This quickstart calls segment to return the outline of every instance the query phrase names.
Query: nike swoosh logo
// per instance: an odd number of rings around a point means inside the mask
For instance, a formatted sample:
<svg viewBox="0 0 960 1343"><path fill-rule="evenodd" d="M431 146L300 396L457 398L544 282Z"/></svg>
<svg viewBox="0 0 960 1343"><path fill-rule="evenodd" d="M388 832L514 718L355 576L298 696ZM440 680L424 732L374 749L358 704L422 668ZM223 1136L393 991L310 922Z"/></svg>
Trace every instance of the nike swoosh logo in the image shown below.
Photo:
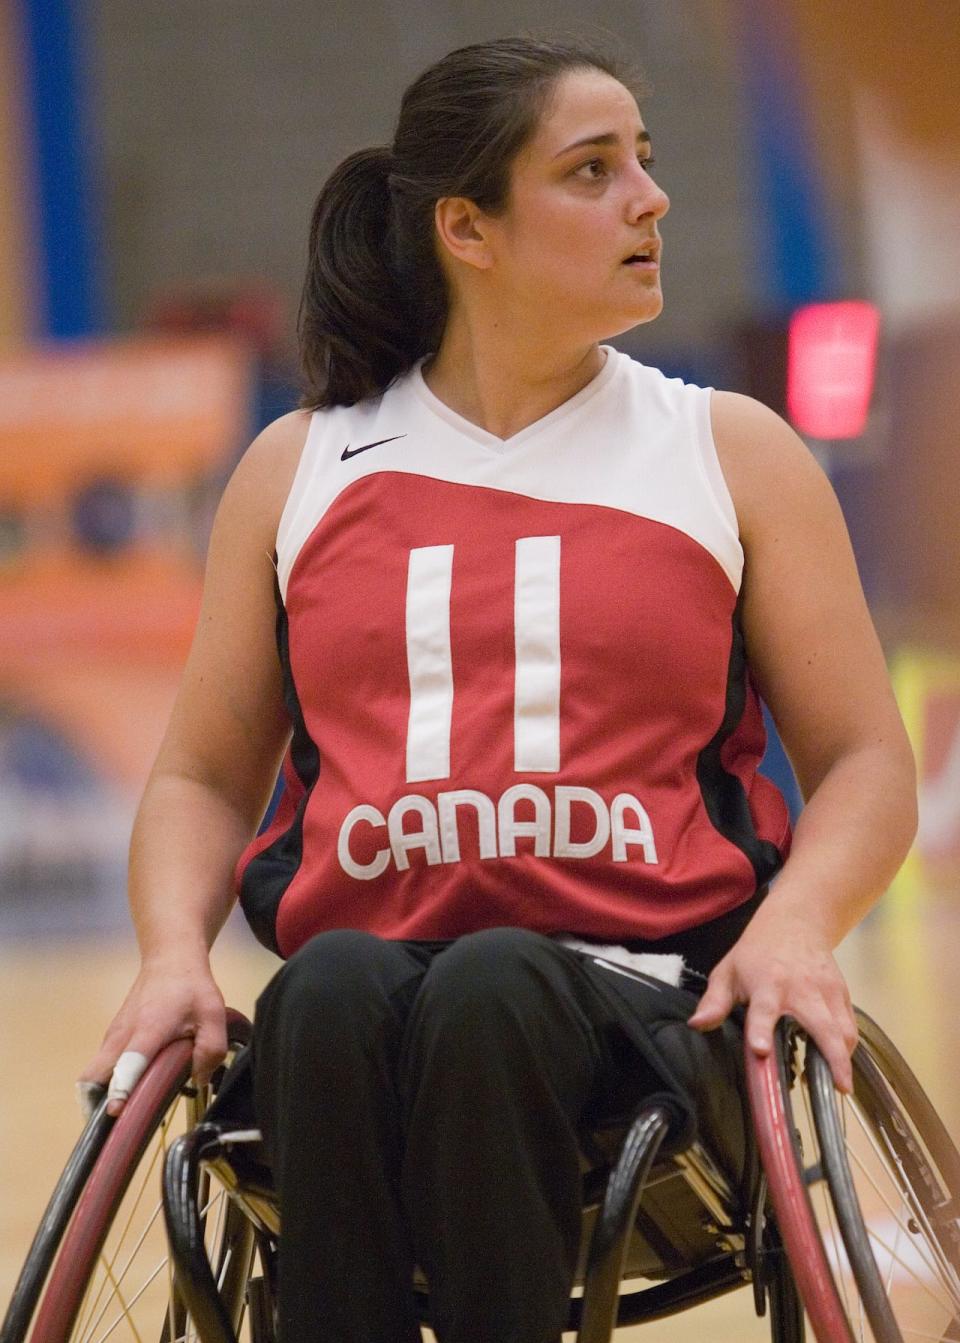
<svg viewBox="0 0 960 1343"><path fill-rule="evenodd" d="M350 451L349 443L344 449L341 456L341 461L345 461L352 457L377 446L405 437L405 434L395 436L364 445Z"/></svg>

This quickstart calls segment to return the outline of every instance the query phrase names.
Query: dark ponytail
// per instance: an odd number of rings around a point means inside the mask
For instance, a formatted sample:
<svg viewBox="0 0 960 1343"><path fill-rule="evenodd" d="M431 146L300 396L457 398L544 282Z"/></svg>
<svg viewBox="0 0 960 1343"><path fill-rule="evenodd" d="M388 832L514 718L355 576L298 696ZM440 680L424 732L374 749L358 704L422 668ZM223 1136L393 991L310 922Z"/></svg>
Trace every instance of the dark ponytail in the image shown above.
<svg viewBox="0 0 960 1343"><path fill-rule="evenodd" d="M309 238L309 266L301 301L299 323L302 369L306 385L305 405L350 404L388 385L400 369L409 368L422 352L389 258L391 211L389 177L393 164L388 146L358 151L342 162L329 177L314 207Z"/></svg>
<svg viewBox="0 0 960 1343"><path fill-rule="evenodd" d="M492 215L506 208L511 164L534 130L554 84L567 71L595 68L638 90L636 76L611 57L583 45L521 37L478 44L454 51L423 73L404 94L393 146L361 150L345 159L328 178L315 204L310 228L308 269L298 314L303 390L300 407L314 409L350 404L380 393L424 355L437 350L447 317L446 282L435 250L434 207L442 196L464 196Z"/></svg>

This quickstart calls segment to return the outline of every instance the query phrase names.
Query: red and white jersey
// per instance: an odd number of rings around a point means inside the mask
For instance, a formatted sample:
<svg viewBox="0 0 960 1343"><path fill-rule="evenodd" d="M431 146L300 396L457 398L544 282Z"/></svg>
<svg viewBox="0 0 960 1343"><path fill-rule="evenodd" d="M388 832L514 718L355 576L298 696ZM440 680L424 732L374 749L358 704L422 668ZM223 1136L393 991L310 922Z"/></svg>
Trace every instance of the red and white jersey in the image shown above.
<svg viewBox="0 0 960 1343"><path fill-rule="evenodd" d="M284 768L285 792L272 822L244 853L236 872L242 905L260 940L287 956L318 931L349 926L394 938L441 939L500 924L602 939L655 938L700 924L744 902L781 867L789 841L789 818L782 795L756 771L766 745L761 710L746 664L738 616L743 557L734 510L711 438L710 389L683 383L608 347L602 371L574 397L504 442L463 418L431 394L417 366L377 399L315 413L277 536L279 645L294 733Z"/></svg>

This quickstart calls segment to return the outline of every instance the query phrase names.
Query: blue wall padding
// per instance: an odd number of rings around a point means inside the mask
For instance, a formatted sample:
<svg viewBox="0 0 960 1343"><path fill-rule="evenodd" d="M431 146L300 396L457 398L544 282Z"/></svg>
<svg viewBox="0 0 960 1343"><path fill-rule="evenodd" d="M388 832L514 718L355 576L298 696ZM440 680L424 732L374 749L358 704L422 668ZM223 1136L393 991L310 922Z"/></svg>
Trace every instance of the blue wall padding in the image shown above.
<svg viewBox="0 0 960 1343"><path fill-rule="evenodd" d="M843 282L839 254L829 217L829 200L818 158L818 125L807 103L799 67L798 45L783 7L765 0L740 0L742 66L748 118L755 154L755 172L760 210L758 231L763 260L758 277L767 310L772 314L786 314L804 303L838 297Z"/></svg>
<svg viewBox="0 0 960 1343"><path fill-rule="evenodd" d="M96 209L92 127L94 123L89 100L89 79L83 36L91 25L84 0L15 0L21 7L20 30L23 36L23 83L33 142L28 142L37 215L34 222L40 289L37 306L38 336L56 339L69 339L97 333L103 328L103 302L99 250L99 222Z"/></svg>

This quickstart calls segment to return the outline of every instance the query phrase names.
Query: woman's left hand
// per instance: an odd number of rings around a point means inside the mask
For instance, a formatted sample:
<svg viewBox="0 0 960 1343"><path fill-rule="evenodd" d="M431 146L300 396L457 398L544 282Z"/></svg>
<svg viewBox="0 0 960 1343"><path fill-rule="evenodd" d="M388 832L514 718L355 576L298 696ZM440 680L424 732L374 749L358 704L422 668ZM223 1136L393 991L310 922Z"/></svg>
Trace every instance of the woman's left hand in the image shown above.
<svg viewBox="0 0 960 1343"><path fill-rule="evenodd" d="M849 990L829 947L806 927L791 919L755 918L734 946L714 968L706 990L688 1024L702 1031L718 1028L736 1004L747 1004L745 1035L748 1047L762 1057L772 1051L774 1028L784 1014L794 1018L815 1041L829 1066L837 1089L848 1094L853 1086L851 1058L858 1036Z"/></svg>

